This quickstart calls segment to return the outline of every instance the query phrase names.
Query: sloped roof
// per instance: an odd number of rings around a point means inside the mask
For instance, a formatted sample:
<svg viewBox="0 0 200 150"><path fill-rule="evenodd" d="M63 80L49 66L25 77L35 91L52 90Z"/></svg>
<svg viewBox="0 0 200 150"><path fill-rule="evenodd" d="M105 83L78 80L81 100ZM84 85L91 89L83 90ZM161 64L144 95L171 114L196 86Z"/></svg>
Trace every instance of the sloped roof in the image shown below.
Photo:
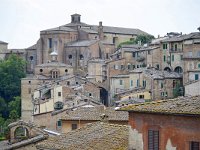
<svg viewBox="0 0 200 150"><path fill-rule="evenodd" d="M128 121L128 113L124 112L120 112L116 111L115 110L113 107L109 107L105 108L104 106L95 106L97 107L87 108L78 108L78 109L73 111L69 111L68 114L67 114L60 119L65 120L91 120L100 121L101 119L102 114L104 114L108 116L108 120L111 121Z"/></svg>
<svg viewBox="0 0 200 150"><path fill-rule="evenodd" d="M121 108L120 110L124 110L132 112L149 113L169 114L176 115L195 115L200 116L200 96L195 96L197 97L179 97L174 99L162 100L150 102L129 105Z"/></svg>
<svg viewBox="0 0 200 150"><path fill-rule="evenodd" d="M42 32L55 31L59 31L68 32L72 32L77 31L73 29L65 26L60 26L58 27L52 28L40 31Z"/></svg>
<svg viewBox="0 0 200 150"><path fill-rule="evenodd" d="M96 40L81 40L83 41L72 42L65 45L68 47L86 47L92 45L98 41Z"/></svg>
<svg viewBox="0 0 200 150"><path fill-rule="evenodd" d="M149 34L139 29L128 28L118 27L107 26L103 26L103 32L106 33L123 34L134 35ZM98 31L98 27L99 26L96 25L92 26L92 30L93 29L96 31Z"/></svg>
<svg viewBox="0 0 200 150"><path fill-rule="evenodd" d="M9 44L3 41L0 41L0 44Z"/></svg>
<svg viewBox="0 0 200 150"><path fill-rule="evenodd" d="M200 38L200 32L194 32L192 33L178 36L174 36L164 40L161 42L178 42L190 39L193 39Z"/></svg>
<svg viewBox="0 0 200 150"><path fill-rule="evenodd" d="M124 150L128 149L128 135L129 127L124 125L108 124L109 123L98 122L94 122L96 123L91 123L81 128L56 137L51 137L36 145L37 148L51 149L55 149L59 150L61 149L76 150L90 150L88 149L95 150L115 150L117 149Z"/></svg>
<svg viewBox="0 0 200 150"><path fill-rule="evenodd" d="M37 49L37 44L35 44L31 46L25 49Z"/></svg>
<svg viewBox="0 0 200 150"><path fill-rule="evenodd" d="M177 78L181 78L183 77L179 74L175 72L170 71L172 72L164 71L157 70L154 68L139 68L135 69L129 72L132 73L143 73L147 76L153 79L162 79L166 78L171 79L169 78L173 79Z"/></svg>

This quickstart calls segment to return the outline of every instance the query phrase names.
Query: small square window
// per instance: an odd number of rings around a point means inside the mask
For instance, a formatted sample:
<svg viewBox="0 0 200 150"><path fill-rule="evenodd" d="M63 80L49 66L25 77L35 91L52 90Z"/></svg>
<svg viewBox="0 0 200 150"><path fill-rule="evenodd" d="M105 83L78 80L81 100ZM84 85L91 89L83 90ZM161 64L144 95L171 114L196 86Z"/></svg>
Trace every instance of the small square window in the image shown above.
<svg viewBox="0 0 200 150"><path fill-rule="evenodd" d="M58 96L60 97L61 96L61 92L58 92Z"/></svg>
<svg viewBox="0 0 200 150"><path fill-rule="evenodd" d="M78 128L77 124L72 124L72 130L74 130Z"/></svg>

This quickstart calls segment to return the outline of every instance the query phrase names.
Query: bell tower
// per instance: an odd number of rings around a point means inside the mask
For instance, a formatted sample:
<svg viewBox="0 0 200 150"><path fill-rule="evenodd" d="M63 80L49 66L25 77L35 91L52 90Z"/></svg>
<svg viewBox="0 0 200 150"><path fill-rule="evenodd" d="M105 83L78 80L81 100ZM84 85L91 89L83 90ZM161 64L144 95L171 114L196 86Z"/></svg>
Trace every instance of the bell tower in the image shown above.
<svg viewBox="0 0 200 150"><path fill-rule="evenodd" d="M81 15L77 14L73 14L72 16L71 14L71 23L80 23L81 21Z"/></svg>

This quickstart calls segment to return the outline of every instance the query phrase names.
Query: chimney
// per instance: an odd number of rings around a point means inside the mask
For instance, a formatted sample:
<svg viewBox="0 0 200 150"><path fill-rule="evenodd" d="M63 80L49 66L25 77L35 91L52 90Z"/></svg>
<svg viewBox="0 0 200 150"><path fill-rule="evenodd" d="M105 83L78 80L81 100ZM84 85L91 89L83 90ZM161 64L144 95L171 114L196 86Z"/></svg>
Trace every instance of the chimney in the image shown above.
<svg viewBox="0 0 200 150"><path fill-rule="evenodd" d="M99 24L98 29L99 39L102 40L104 39L104 35L103 30L102 21L100 21Z"/></svg>

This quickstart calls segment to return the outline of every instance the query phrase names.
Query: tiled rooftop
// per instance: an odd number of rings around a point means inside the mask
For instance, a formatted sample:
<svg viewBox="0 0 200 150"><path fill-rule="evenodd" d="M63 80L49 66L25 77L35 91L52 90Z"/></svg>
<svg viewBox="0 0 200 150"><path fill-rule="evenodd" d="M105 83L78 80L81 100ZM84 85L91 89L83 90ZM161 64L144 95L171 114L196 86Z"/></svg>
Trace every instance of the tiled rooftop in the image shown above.
<svg viewBox="0 0 200 150"><path fill-rule="evenodd" d="M116 110L112 107L108 107L106 108L103 106L95 106L97 107L85 108L78 108L78 109L73 111L69 111L68 114L67 114L60 119L67 120L93 120L97 121L101 120L102 113L108 116L108 120L111 121L128 121L128 114L127 112L123 112L115 111Z"/></svg>
<svg viewBox="0 0 200 150"><path fill-rule="evenodd" d="M129 72L132 73L143 73L147 76L153 79L160 79L169 78L167 79L171 78L173 79L175 78L179 78L183 77L179 74L175 72L171 72L165 71L156 70L155 68L139 68L135 69Z"/></svg>
<svg viewBox="0 0 200 150"><path fill-rule="evenodd" d="M84 47L92 45L98 41L96 40L81 40L83 41L73 42L66 44L67 47Z"/></svg>
<svg viewBox="0 0 200 150"><path fill-rule="evenodd" d="M61 150L59 149L76 150L114 150L118 149L119 150L123 150L128 149L128 135L129 127L124 125L109 124L101 122L94 122L96 123L91 123L81 128L56 137L51 137L48 139L36 145L37 148L50 149L54 149Z"/></svg>
<svg viewBox="0 0 200 150"><path fill-rule="evenodd" d="M124 110L133 112L150 113L168 114L181 115L195 115L200 116L200 96L196 96L198 97L179 97L174 99L162 100L150 102L143 103L130 105L123 107L119 110Z"/></svg>

